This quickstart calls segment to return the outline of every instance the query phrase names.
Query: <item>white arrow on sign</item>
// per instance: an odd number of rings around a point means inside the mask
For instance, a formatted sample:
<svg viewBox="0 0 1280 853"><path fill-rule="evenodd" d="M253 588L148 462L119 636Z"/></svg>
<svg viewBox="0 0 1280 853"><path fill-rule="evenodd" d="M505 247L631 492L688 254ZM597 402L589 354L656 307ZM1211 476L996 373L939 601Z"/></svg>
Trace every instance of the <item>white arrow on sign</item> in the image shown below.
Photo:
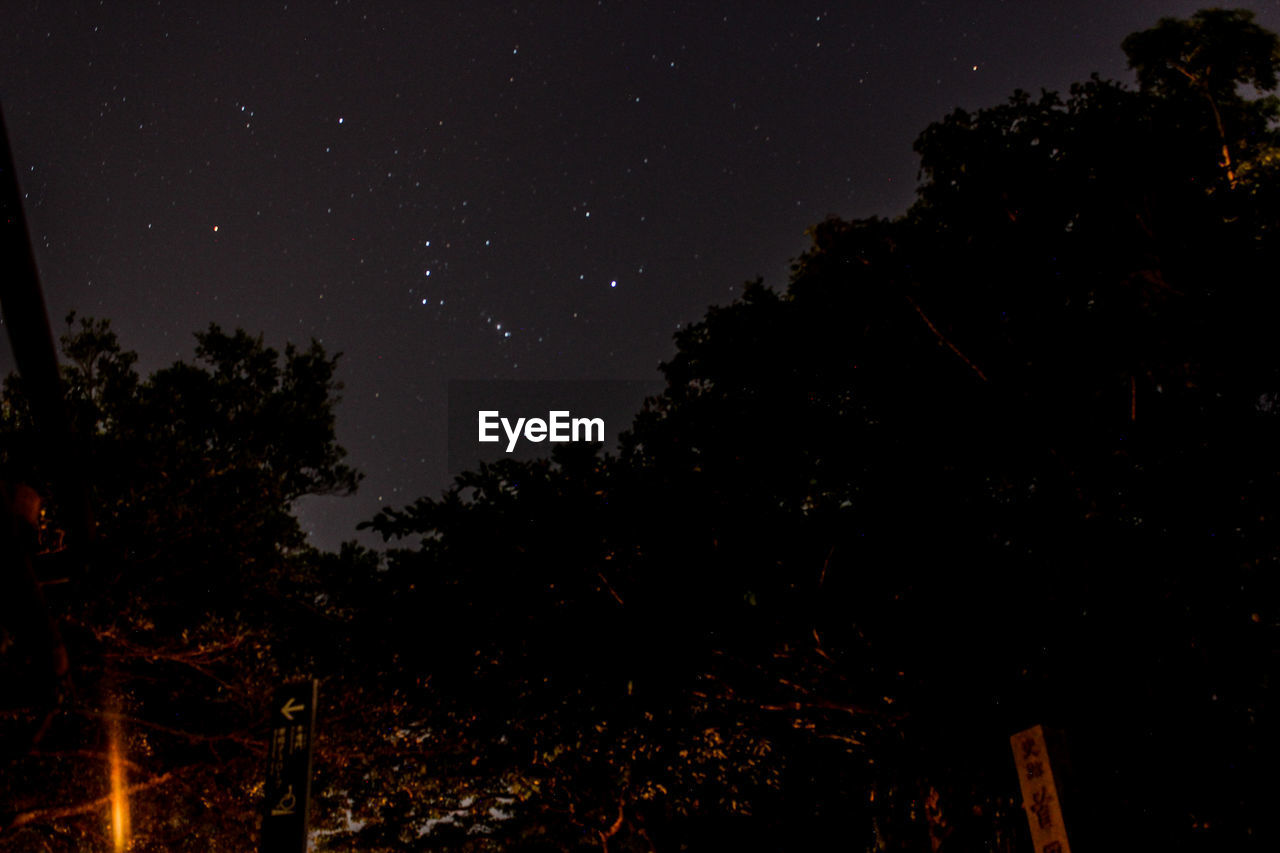
<svg viewBox="0 0 1280 853"><path fill-rule="evenodd" d="M289 721L293 721L293 714L305 710L305 705L296 704L294 699L291 696L280 710L285 719Z"/></svg>

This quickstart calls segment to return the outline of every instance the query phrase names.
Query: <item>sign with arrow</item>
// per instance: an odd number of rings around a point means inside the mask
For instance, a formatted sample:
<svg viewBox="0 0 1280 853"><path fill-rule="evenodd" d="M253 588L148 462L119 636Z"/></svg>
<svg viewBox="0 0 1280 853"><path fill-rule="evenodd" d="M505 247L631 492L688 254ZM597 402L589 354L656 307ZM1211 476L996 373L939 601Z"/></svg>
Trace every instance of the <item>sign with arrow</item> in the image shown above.
<svg viewBox="0 0 1280 853"><path fill-rule="evenodd" d="M313 737L318 683L312 680L287 684L274 692L271 708L271 728L268 752L261 853L305 853L307 846L307 834Z"/></svg>

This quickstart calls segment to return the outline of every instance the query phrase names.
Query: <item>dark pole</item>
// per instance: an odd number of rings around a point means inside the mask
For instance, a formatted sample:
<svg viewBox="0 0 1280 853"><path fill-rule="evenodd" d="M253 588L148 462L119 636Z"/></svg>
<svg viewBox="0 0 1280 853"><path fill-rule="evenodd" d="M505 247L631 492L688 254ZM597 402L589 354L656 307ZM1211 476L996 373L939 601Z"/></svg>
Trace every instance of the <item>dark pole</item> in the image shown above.
<svg viewBox="0 0 1280 853"><path fill-rule="evenodd" d="M62 399L62 385L57 366L56 354L21 201L21 192L2 114L0 112L0 228L0 255L3 259L4 274L0 276L0 305L17 366L30 400L33 418L41 432L66 435L69 429Z"/></svg>
<svg viewBox="0 0 1280 853"><path fill-rule="evenodd" d="M92 530L85 483L82 473L83 458L78 442L74 441L66 408L56 353L22 203L22 196L2 112L0 111L0 294L0 307L25 394L29 401L36 434L34 460L47 469L53 479L61 514L73 545L85 546L90 541Z"/></svg>
<svg viewBox="0 0 1280 853"><path fill-rule="evenodd" d="M8 472L0 481L0 532L0 592L7 600L5 619L19 632L18 643L29 646L23 657L36 668L35 678L48 700L48 712L32 738L38 743L53 716L58 687L69 672L68 658L55 621L49 611L33 569L37 498L29 484L20 481L31 476L30 466L48 471L72 545L83 549L89 542L91 527L86 490L81 472L81 457L71 435L54 345L22 205L22 195L3 117L0 110L0 308L35 426L31 445L11 448L25 470Z"/></svg>

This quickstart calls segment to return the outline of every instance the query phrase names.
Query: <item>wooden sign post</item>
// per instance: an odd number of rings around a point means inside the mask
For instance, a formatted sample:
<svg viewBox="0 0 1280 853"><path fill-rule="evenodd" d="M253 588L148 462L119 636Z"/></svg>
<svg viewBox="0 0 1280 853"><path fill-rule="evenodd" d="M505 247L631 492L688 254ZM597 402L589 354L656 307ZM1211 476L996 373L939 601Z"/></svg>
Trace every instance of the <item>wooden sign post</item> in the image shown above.
<svg viewBox="0 0 1280 853"><path fill-rule="evenodd" d="M1011 742L1020 783L1023 805L1027 815L1035 853L1070 853L1057 784L1051 766L1044 732L1041 726L1037 725L1012 736Z"/></svg>

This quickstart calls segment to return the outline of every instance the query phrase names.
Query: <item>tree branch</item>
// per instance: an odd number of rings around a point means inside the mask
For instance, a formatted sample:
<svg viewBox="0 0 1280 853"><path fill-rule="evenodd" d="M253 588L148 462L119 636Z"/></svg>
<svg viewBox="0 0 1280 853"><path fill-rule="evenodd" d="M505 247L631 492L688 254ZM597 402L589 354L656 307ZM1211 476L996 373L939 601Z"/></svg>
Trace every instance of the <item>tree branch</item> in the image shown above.
<svg viewBox="0 0 1280 853"><path fill-rule="evenodd" d="M951 342L946 336L941 333L911 296L907 295L906 299L912 307L919 315L928 327L938 339L940 343L946 346L956 355L984 382L989 381L983 371Z"/></svg>
<svg viewBox="0 0 1280 853"><path fill-rule="evenodd" d="M110 804L113 797L109 794L93 800L77 804L52 807L21 812L14 816L5 828L7 832L37 821L49 821L91 813ZM124 792L126 798L138 792L164 784L171 780L178 771L169 771L161 775L127 787Z"/></svg>
<svg viewBox="0 0 1280 853"><path fill-rule="evenodd" d="M597 575L609 593L620 606L625 606L625 602L609 582L602 572L597 571Z"/></svg>
<svg viewBox="0 0 1280 853"><path fill-rule="evenodd" d="M109 762L113 759L108 752L79 749L71 749L69 750L34 750L29 753L30 757L45 758L55 758L78 757L96 761ZM121 758L119 762L133 772L141 772L141 766L132 761Z"/></svg>
<svg viewBox="0 0 1280 853"><path fill-rule="evenodd" d="M79 709L75 712L84 716L101 720L122 722L181 738L191 743L208 743L231 742L236 743L256 753L264 752L266 748L250 735L249 729L210 735L192 732L167 726L148 720L119 713L99 711L88 709Z"/></svg>

